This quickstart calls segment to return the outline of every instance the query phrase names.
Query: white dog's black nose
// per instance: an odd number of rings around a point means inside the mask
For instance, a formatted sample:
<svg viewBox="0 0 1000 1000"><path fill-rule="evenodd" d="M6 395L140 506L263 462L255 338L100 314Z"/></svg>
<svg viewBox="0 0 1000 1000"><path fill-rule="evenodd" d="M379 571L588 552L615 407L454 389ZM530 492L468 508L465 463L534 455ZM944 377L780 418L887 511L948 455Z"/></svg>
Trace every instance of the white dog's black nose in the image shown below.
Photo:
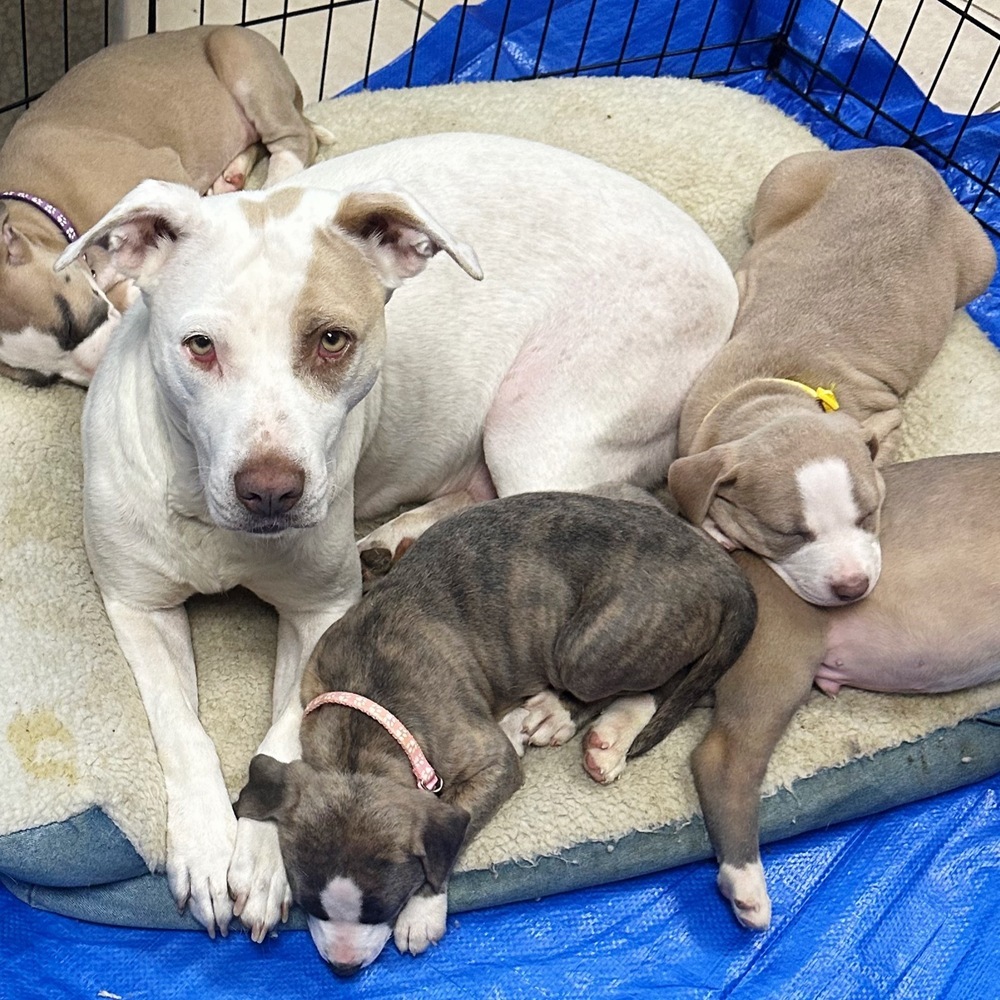
<svg viewBox="0 0 1000 1000"><path fill-rule="evenodd" d="M241 504L253 514L263 517L276 517L287 513L298 503L304 491L305 473L300 467L281 456L267 456L248 462L234 475L234 486L236 495Z"/></svg>

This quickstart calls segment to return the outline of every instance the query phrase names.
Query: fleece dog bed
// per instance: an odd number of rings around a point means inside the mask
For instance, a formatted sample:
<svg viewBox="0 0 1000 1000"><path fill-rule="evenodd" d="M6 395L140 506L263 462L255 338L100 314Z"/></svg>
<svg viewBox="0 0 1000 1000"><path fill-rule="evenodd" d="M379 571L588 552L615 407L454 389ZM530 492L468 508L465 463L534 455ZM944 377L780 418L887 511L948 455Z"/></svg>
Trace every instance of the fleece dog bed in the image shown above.
<svg viewBox="0 0 1000 1000"><path fill-rule="evenodd" d="M0 382L0 417L6 430L0 446L0 665L0 879L21 898L44 908L106 923L154 927L194 927L193 919L177 913L161 873L165 855L165 799L162 778L138 692L113 637L88 569L81 538L80 390L67 386L37 390ZM508 132L574 149L639 177L692 213L734 265L747 247L743 225L762 177L783 157L821 145L808 132L756 97L710 84L682 80L634 78L492 83L360 94L308 109L336 138L327 156L405 135L448 130ZM543 895L669 867L710 854L687 764L688 754L707 726L708 712L699 709L657 749L635 762L611 788L597 787L582 771L579 739L558 750L531 750L525 760L526 784L467 849L451 886L454 911ZM946 696L887 696L845 690L835 702L817 694L795 717L768 770L762 819L765 841L895 805L985 777L1000 770L1000 683ZM219 751L228 786L235 796L245 779L247 763L267 726L276 629L274 612L243 591L189 602L203 720ZM901 460L960 451L1000 450L995 401L1000 395L1000 356L970 319L960 313L939 359L906 403Z"/></svg>

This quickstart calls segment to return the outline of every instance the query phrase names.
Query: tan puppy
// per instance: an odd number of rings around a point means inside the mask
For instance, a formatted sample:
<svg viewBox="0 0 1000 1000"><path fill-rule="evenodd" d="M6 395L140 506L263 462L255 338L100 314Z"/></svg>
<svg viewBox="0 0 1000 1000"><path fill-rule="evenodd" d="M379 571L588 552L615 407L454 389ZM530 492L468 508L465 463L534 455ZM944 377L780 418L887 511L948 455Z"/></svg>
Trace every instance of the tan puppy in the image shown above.
<svg viewBox="0 0 1000 1000"><path fill-rule="evenodd" d="M879 585L868 599L846 607L821 609L799 600L757 556L737 552L737 561L752 582L758 601L758 622L752 639L737 662L716 685L712 726L692 755L694 776L710 838L720 864L719 885L742 925L759 930L769 926L771 909L760 858L758 817L760 789L771 754L799 706L806 700L814 683L832 695L843 685L877 691L906 693L956 691L1000 678L1000 560L995 555L1000 533L1000 506L996 502L996 485L1000 478L1000 453L939 457L893 466L885 470L886 497L882 518L883 573Z"/></svg>
<svg viewBox="0 0 1000 1000"><path fill-rule="evenodd" d="M900 419L899 402L937 355L956 309L985 290L997 265L991 243L974 219L960 207L933 168L913 152L892 147L841 152L802 153L782 161L763 182L748 226L753 244L736 271L742 299L731 341L698 378L684 404L679 433L680 456L669 469L669 485L684 514L730 549L745 548L760 555L805 601L833 606L866 597L880 573L879 520L883 487L877 467L887 461Z"/></svg>
<svg viewBox="0 0 1000 1000"><path fill-rule="evenodd" d="M278 182L311 162L317 150L317 131L301 114L303 97L276 47L258 34L246 28L207 26L139 38L105 49L73 68L19 118L0 152L0 374L38 385L61 378L87 385L122 310L134 294L109 264L107 254L98 247L88 251L87 261L55 275L52 264L73 238L94 225L115 203L145 178L185 183L203 193L239 189L263 142L271 154L267 184Z"/></svg>

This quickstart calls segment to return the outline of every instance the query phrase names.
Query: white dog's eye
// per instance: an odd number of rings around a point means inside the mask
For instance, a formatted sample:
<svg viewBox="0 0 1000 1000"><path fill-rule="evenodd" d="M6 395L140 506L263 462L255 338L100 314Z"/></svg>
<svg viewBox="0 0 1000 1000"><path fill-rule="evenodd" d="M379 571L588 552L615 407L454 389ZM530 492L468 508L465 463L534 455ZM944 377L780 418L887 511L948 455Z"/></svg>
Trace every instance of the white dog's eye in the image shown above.
<svg viewBox="0 0 1000 1000"><path fill-rule="evenodd" d="M351 345L352 339L348 333L339 329L330 329L321 334L319 346L319 353L321 357L330 357L337 358L343 355Z"/></svg>
<svg viewBox="0 0 1000 1000"><path fill-rule="evenodd" d="M214 351L214 345L212 339L203 334L195 334L185 339L183 343L191 353L193 355L200 359L205 359L212 355Z"/></svg>

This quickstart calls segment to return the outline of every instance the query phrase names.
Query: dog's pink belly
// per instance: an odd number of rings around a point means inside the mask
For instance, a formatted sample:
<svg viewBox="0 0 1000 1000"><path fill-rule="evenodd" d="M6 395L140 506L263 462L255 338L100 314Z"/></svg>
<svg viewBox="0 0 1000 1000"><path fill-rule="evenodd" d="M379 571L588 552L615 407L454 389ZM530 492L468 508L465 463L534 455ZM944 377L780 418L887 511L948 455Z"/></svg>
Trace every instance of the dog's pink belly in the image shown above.
<svg viewBox="0 0 1000 1000"><path fill-rule="evenodd" d="M894 629L864 621L860 616L837 616L829 629L825 657L814 679L817 686L828 695L836 695L842 686L887 693L936 693L957 690L1000 679L1000 648L968 635L955 635L942 642L930 641L928 635L903 627Z"/></svg>

